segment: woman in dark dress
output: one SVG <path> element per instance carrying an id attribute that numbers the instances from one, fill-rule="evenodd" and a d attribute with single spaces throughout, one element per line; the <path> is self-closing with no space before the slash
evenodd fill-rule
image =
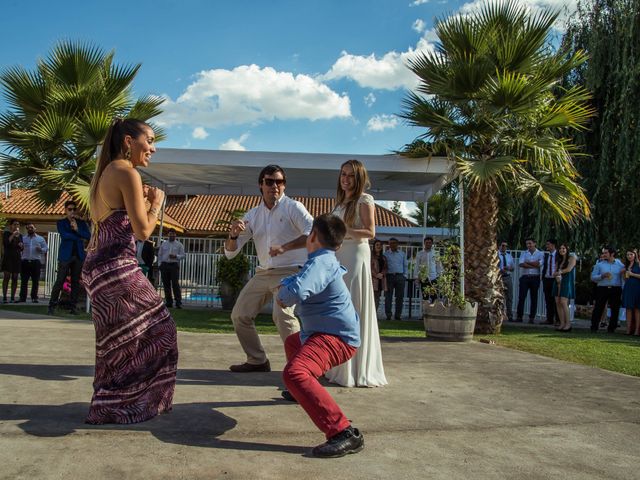
<path id="1" fill-rule="evenodd" d="M 380 302 L 381 294 L 387 290 L 386 273 L 387 275 L 387 260 L 383 253 L 383 246 L 382 241 L 376 239 L 373 244 L 371 258 L 371 263 L 372 281 L 374 293 L 375 307 L 377 312 Z"/>
<path id="2" fill-rule="evenodd" d="M 640 335 L 640 262 L 636 249 L 627 251 L 625 269 L 624 271 L 625 281 L 622 294 L 622 305 L 626 312 L 627 335 Z"/>
<path id="3" fill-rule="evenodd" d="M 560 324 L 556 330 L 563 332 L 569 332 L 572 330 L 570 318 L 569 301 L 575 298 L 575 268 L 577 261 L 577 257 L 569 252 L 569 247 L 565 244 L 561 244 L 556 255 L 556 282 L 553 284 L 552 293 L 556 300 L 556 308 Z"/>
<path id="4" fill-rule="evenodd" d="M 23 248 L 23 243 L 22 236 L 20 232 L 20 223 L 16 220 L 9 220 L 9 230 L 3 232 L 3 243 L 4 251 L 2 260 L 3 282 L 2 286 L 3 290 L 3 303 L 8 303 L 7 297 L 9 282 L 11 279 L 11 302 L 15 302 L 15 296 L 17 288 L 17 281 L 21 268 L 21 256 Z"/>
<path id="5" fill-rule="evenodd" d="M 153 131 L 146 123 L 132 119 L 118 120 L 112 123 L 105 140 L 90 189 L 90 208 L 95 227 L 83 267 L 82 278 L 92 303 L 92 318 L 96 333 L 96 361 L 93 396 L 86 422 L 94 424 L 142 422 L 172 408 L 178 356 L 176 328 L 167 308 L 139 266 L 136 257 L 135 239 L 146 240 L 153 232 L 165 193 L 155 188 L 143 187 L 140 175 L 135 167 L 148 165 L 151 156 L 155 151 Z"/>

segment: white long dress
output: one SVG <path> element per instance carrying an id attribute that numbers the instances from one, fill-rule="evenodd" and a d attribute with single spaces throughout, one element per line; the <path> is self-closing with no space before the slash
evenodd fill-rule
<path id="1" fill-rule="evenodd" d="M 370 387 L 387 385 L 387 381 L 384 372 L 372 281 L 371 277 L 370 248 L 367 239 L 345 239 L 341 247 L 336 254 L 339 261 L 348 270 L 344 277 L 345 282 L 350 291 L 353 304 L 360 317 L 361 345 L 352 359 L 328 371 L 325 376 L 330 382 L 349 387 Z M 353 228 L 363 228 L 359 213 L 359 207 L 361 203 L 374 205 L 374 198 L 368 194 L 363 194 L 358 201 Z M 332 213 L 344 219 L 344 208 L 339 206 Z"/>

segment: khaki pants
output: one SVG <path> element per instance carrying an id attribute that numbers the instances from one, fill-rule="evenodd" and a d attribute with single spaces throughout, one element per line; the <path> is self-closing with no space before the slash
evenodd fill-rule
<path id="1" fill-rule="evenodd" d="M 265 270 L 257 270 L 255 274 L 244 287 L 240 293 L 231 314 L 231 318 L 240 343 L 247 356 L 247 364 L 261 364 L 267 361 L 267 357 L 264 348 L 256 331 L 254 319 L 269 299 L 273 297 L 273 320 L 283 341 L 290 335 L 300 330 L 299 323 L 293 312 L 293 307 L 283 309 L 276 304 L 275 299 L 281 281 L 284 277 L 295 274 L 299 271 L 298 267 L 287 267 Z"/>

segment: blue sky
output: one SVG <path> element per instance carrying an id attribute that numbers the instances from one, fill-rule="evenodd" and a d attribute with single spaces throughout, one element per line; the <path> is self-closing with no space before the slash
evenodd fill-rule
<path id="1" fill-rule="evenodd" d="M 134 85 L 135 95 L 150 94 L 166 96 L 165 113 L 160 119 L 169 136 L 159 147 L 306 152 L 381 154 L 398 149 L 421 133 L 420 129 L 407 127 L 397 116 L 407 89 L 415 87 L 415 78 L 404 66 L 407 57 L 418 51 L 433 48 L 433 18 L 470 9 L 482 0 L 468 3 L 458 0 L 316 0 L 228 1 L 184 0 L 32 1 L 2 0 L 3 27 L 0 31 L 0 68 L 20 64 L 30 68 L 61 39 L 88 41 L 106 50 L 115 50 L 117 63 L 143 63 Z M 561 6 L 563 0 L 526 0 L 527 4 Z M 0 99 L 0 109 L 7 108 Z"/>

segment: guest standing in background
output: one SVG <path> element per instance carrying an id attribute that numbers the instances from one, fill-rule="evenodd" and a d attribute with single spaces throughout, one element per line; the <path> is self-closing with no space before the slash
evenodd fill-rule
<path id="1" fill-rule="evenodd" d="M 41 271 L 41 267 L 44 262 L 44 256 L 48 250 L 47 244 L 43 237 L 36 233 L 35 225 L 31 222 L 26 225 L 27 234 L 23 236 L 23 246 L 21 269 L 21 278 L 20 301 L 26 303 L 29 279 L 32 283 L 31 294 L 31 299 L 33 303 L 38 303 L 38 291 Z"/>
<path id="2" fill-rule="evenodd" d="M 384 252 L 388 264 L 387 283 L 388 290 L 385 295 L 385 311 L 387 321 L 391 320 L 393 299 L 395 298 L 395 320 L 401 320 L 404 298 L 404 289 L 407 276 L 408 267 L 406 254 L 402 251 L 398 249 L 398 240 L 393 237 L 389 239 L 389 249 Z"/>
<path id="3" fill-rule="evenodd" d="M 507 251 L 508 245 L 506 241 L 501 242 L 498 254 L 499 260 L 499 265 L 505 299 L 504 304 L 506 317 L 509 322 L 513 321 L 512 309 L 513 297 L 513 286 L 512 273 L 515 267 L 514 260 L 511 254 Z"/>
<path id="4" fill-rule="evenodd" d="M 591 280 L 597 284 L 595 303 L 591 319 L 591 332 L 595 334 L 598 330 L 598 325 L 608 302 L 611 312 L 611 316 L 607 330 L 611 333 L 615 332 L 618 324 L 619 309 L 621 304 L 622 284 L 624 266 L 619 260 L 615 258 L 616 250 L 611 246 L 605 246 L 602 250 L 602 261 L 598 262 L 594 267 L 591 274 Z"/>
<path id="5" fill-rule="evenodd" d="M 423 250 L 417 253 L 413 273 L 413 279 L 420 282 L 420 290 L 423 298 L 427 298 L 424 292 L 426 288 L 434 283 L 442 271 L 442 266 L 438 258 L 437 252 L 433 248 L 433 237 L 425 237 L 423 241 Z M 428 295 L 430 302 L 435 301 L 436 295 Z"/>
<path id="6" fill-rule="evenodd" d="M 537 312 L 538 295 L 540 283 L 540 271 L 544 258 L 544 254 L 536 248 L 536 241 L 529 237 L 525 242 L 527 249 L 520 255 L 519 264 L 521 271 L 519 282 L 519 290 L 517 310 L 517 322 L 523 322 L 524 306 L 528 292 L 530 295 L 529 323 L 534 323 Z"/>
<path id="7" fill-rule="evenodd" d="M 74 201 L 70 200 L 65 203 L 66 217 L 57 222 L 57 228 L 61 239 L 58 256 L 58 267 L 56 280 L 52 288 L 48 311 L 48 315 L 53 315 L 58 302 L 62 287 L 68 274 L 71 278 L 70 313 L 77 314 L 76 307 L 80 289 L 80 277 L 85 256 L 85 242 L 91 238 L 91 233 L 89 227 L 85 221 L 76 217 L 77 206 Z"/>
<path id="8" fill-rule="evenodd" d="M 9 280 L 11 281 L 11 302 L 15 302 L 15 296 L 17 288 L 17 282 L 21 267 L 21 255 L 23 248 L 22 236 L 20 232 L 20 222 L 14 219 L 8 222 L 9 229 L 3 232 L 3 242 L 4 252 L 2 260 L 3 282 L 3 304 L 8 303 L 7 294 L 8 294 Z"/>
<path id="9" fill-rule="evenodd" d="M 176 309 L 182 309 L 182 303 L 181 288 L 179 283 L 180 275 L 180 261 L 185 258 L 185 249 L 181 242 L 176 240 L 176 230 L 172 228 L 167 231 L 168 239 L 161 244 L 158 254 L 158 260 L 165 296 L 165 302 L 168 308 L 172 308 L 174 297 Z"/>
<path id="10" fill-rule="evenodd" d="M 575 298 L 575 268 L 577 260 L 576 256 L 570 253 L 567 244 L 561 244 L 556 254 L 554 273 L 555 277 L 551 292 L 555 299 L 559 325 L 556 330 L 563 332 L 570 332 L 572 328 L 570 320 L 569 301 Z"/>
<path id="11" fill-rule="evenodd" d="M 546 320 L 542 323 L 553 325 L 558 325 L 558 317 L 556 313 L 556 302 L 555 297 L 552 292 L 556 281 L 556 270 L 557 241 L 554 239 L 547 239 L 545 246 L 546 251 L 544 254 L 544 258 L 542 272 L 542 282 L 546 308 Z"/>
<path id="12" fill-rule="evenodd" d="M 383 253 L 383 241 L 375 239 L 372 249 L 371 265 L 372 279 L 376 312 L 378 311 L 381 296 L 383 292 L 386 292 L 387 288 L 386 276 L 387 272 L 387 263 L 386 258 Z"/>
<path id="13" fill-rule="evenodd" d="M 626 261 L 624 273 L 625 280 L 622 295 L 622 305 L 626 312 L 626 334 L 640 336 L 640 261 L 638 258 L 638 252 L 635 250 L 628 250 L 626 256 Z"/>

